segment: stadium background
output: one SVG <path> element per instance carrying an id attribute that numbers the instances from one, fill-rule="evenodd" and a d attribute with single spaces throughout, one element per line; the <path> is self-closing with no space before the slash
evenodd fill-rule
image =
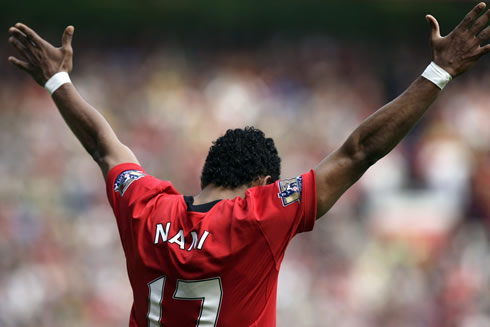
<path id="1" fill-rule="evenodd" d="M 373 111 L 397 95 L 424 70 L 430 59 L 426 13 L 436 15 L 444 33 L 454 26 L 476 2 L 350 1 L 227 1 L 129 2 L 119 1 L 29 1 L 1 3 L 0 27 L 5 33 L 0 48 L 0 170 L 4 172 L 0 180 L 0 326 L 127 326 L 131 295 L 117 229 L 106 197 L 100 172 L 64 124 L 45 91 L 5 61 L 14 51 L 7 46 L 7 27 L 21 20 L 58 45 L 63 27 L 75 24 L 73 80 L 83 95 L 107 117 L 122 140 L 132 148 L 148 172 L 171 181 L 184 194 L 198 193 L 200 170 L 211 142 L 229 128 L 255 125 L 274 138 L 283 160 L 283 177 L 295 176 L 313 167 L 348 136 L 351 130 Z M 397 327 L 414 326 L 449 326 L 477 327 L 490 325 L 490 245 L 487 232 L 490 219 L 490 97 L 488 93 L 490 61 L 488 57 L 450 85 L 417 128 L 394 151 L 371 169 L 316 226 L 314 231 L 295 238 L 287 252 L 280 275 L 277 316 L 279 326 Z"/>

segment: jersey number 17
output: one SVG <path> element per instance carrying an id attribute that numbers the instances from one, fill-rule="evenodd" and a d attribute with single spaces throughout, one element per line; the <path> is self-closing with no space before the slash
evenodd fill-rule
<path id="1" fill-rule="evenodd" d="M 222 294 L 222 287 L 220 277 L 201 280 L 177 280 L 176 289 L 172 299 L 183 300 L 201 300 L 201 305 L 198 319 L 195 327 L 215 327 L 217 323 L 221 304 Z M 149 291 L 149 308 L 147 316 L 149 327 L 161 327 L 160 323 L 162 319 L 162 309 L 163 293 L 165 285 L 166 276 L 162 276 L 148 283 Z"/>

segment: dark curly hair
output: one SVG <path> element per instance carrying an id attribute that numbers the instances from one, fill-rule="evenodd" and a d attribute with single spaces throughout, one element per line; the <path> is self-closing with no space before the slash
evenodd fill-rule
<path id="1" fill-rule="evenodd" d="M 279 179 L 280 173 L 280 159 L 272 137 L 267 139 L 262 131 L 253 127 L 246 127 L 243 129 L 229 129 L 225 134 L 214 141 L 208 153 L 203 169 L 201 177 L 201 187 L 204 188 L 211 184 L 228 188 L 235 188 L 244 185 L 249 185 L 259 177 L 271 176 L 273 182 Z"/>

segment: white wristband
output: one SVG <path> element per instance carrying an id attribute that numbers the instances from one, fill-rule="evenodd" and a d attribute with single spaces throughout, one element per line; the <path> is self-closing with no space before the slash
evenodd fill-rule
<path id="1" fill-rule="evenodd" d="M 452 76 L 445 70 L 432 61 L 422 74 L 422 76 L 433 83 L 437 86 L 442 90 L 452 79 Z"/>
<path id="2" fill-rule="evenodd" d="M 47 89 L 51 96 L 59 87 L 66 83 L 71 83 L 70 77 L 69 76 L 67 72 L 59 72 L 55 74 L 46 82 L 44 87 Z"/>

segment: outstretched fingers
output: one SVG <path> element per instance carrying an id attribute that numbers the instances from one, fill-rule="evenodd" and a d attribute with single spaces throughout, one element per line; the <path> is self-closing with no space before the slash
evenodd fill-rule
<path id="1" fill-rule="evenodd" d="M 14 36 L 10 36 L 8 40 L 9 43 L 14 46 L 17 50 L 23 57 L 29 61 L 33 61 L 33 56 L 28 46 L 28 42 L 23 42 L 18 38 Z"/>
<path id="2" fill-rule="evenodd" d="M 490 26 L 488 26 L 480 32 L 477 36 L 479 43 L 480 43 L 484 42 L 490 38 Z"/>
<path id="3" fill-rule="evenodd" d="M 13 37 L 14 37 L 18 40 L 27 48 L 37 47 L 37 45 L 31 40 L 21 31 L 15 27 L 11 27 L 10 29 L 9 27 L 9 34 Z"/>
<path id="4" fill-rule="evenodd" d="M 456 29 L 461 29 L 465 30 L 469 29 L 472 24 L 483 11 L 486 7 L 486 5 L 483 1 L 474 7 L 463 19 Z"/>
<path id="5" fill-rule="evenodd" d="M 15 23 L 15 27 L 24 33 L 27 37 L 29 39 L 35 44 L 41 44 L 44 42 L 45 42 L 39 35 L 27 26 L 26 25 L 21 23 L 17 23 L 16 25 Z"/>
<path id="6" fill-rule="evenodd" d="M 27 36 L 21 31 L 18 28 L 14 27 L 10 27 L 9 30 L 8 29 L 10 35 L 15 36 L 19 38 L 22 38 L 27 39 Z"/>
<path id="7" fill-rule="evenodd" d="M 28 63 L 18 59 L 12 56 L 11 55 L 8 59 L 9 62 L 21 69 L 27 72 L 30 72 L 31 70 L 31 65 Z"/>
<path id="8" fill-rule="evenodd" d="M 471 27 L 470 30 L 474 35 L 478 34 L 488 23 L 490 18 L 490 10 L 487 10 L 486 12 L 477 19 Z"/>
<path id="9" fill-rule="evenodd" d="M 490 44 L 489 44 L 487 45 L 486 45 L 480 48 L 480 50 L 479 57 L 480 57 L 489 53 L 490 53 Z"/>

